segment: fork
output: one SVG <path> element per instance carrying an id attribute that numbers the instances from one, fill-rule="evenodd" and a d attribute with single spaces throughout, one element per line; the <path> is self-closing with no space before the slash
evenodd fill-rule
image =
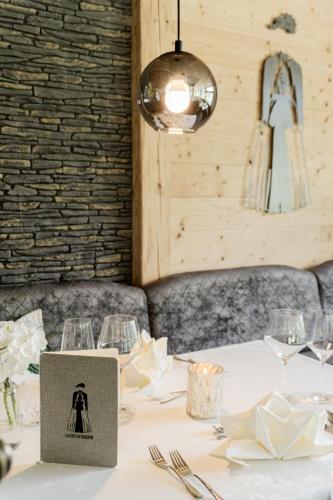
<path id="1" fill-rule="evenodd" d="M 176 360 L 187 363 L 193 364 L 197 363 L 196 361 L 190 358 L 184 358 L 180 356 L 176 355 L 173 355 L 173 358 Z"/>
<path id="2" fill-rule="evenodd" d="M 191 475 L 198 479 L 207 489 L 213 496 L 215 500 L 224 500 L 206 481 L 196 474 L 192 472 L 192 471 L 183 458 L 177 450 L 170 451 L 170 456 L 173 464 L 176 471 L 183 476 Z"/>
<path id="3" fill-rule="evenodd" d="M 192 496 L 196 498 L 201 498 L 204 496 L 193 486 L 173 467 L 167 463 L 165 459 L 156 445 L 152 445 L 148 447 L 153 462 L 156 466 L 166 470 L 172 470 L 182 482 L 185 487 Z"/>
<path id="4" fill-rule="evenodd" d="M 181 391 L 174 391 L 170 393 L 170 396 L 164 399 L 159 402 L 160 404 L 164 404 L 175 400 L 185 395 L 187 391 L 183 390 Z"/>

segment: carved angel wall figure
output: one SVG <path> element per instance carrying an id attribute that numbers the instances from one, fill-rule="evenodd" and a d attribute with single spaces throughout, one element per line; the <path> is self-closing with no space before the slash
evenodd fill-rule
<path id="1" fill-rule="evenodd" d="M 247 179 L 245 184 L 244 203 L 246 207 L 266 211 L 272 213 L 288 212 L 298 208 L 303 207 L 310 203 L 310 191 L 304 151 L 303 132 L 303 100 L 302 73 L 299 64 L 285 54 L 280 53 L 266 59 L 264 66 L 262 101 L 262 111 L 261 120 L 255 134 L 254 147 L 250 149 L 249 169 L 247 171 Z"/>

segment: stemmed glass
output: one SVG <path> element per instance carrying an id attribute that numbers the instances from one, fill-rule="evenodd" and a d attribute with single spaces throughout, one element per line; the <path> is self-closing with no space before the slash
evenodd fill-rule
<path id="1" fill-rule="evenodd" d="M 308 344 L 310 348 L 320 361 L 321 368 L 320 379 L 320 386 L 319 393 L 310 394 L 306 399 L 310 402 L 322 404 L 333 403 L 333 394 L 328 394 L 324 393 L 323 385 L 324 383 L 324 364 L 333 356 L 333 311 L 324 311 L 315 315 L 313 327 Z"/>
<path id="2" fill-rule="evenodd" d="M 91 320 L 86 318 L 72 318 L 70 319 L 66 319 L 64 323 L 63 333 L 61 347 L 61 351 L 84 350 L 91 349 L 95 349 L 93 335 L 92 331 Z"/>
<path id="3" fill-rule="evenodd" d="M 277 309 L 271 311 L 269 325 L 264 340 L 267 345 L 278 357 L 282 361 L 283 365 L 281 388 L 281 393 L 285 394 L 285 388 L 286 368 L 287 364 L 291 358 L 306 346 L 306 336 L 302 312 L 290 309 Z"/>
<path id="4" fill-rule="evenodd" d="M 105 316 L 97 345 L 97 349 L 112 348 L 117 348 L 119 352 L 120 371 L 121 375 L 123 371 L 137 354 L 137 350 L 133 350 L 134 346 L 141 346 L 141 339 L 140 332 L 137 320 L 135 316 L 120 314 Z M 120 403 L 119 416 L 121 422 L 124 422 L 133 417 L 136 411 L 135 408 L 131 405 Z"/>

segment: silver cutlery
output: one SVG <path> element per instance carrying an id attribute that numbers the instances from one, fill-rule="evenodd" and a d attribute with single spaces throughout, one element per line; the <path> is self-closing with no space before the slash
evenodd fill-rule
<path id="1" fill-rule="evenodd" d="M 213 425 L 213 427 L 218 435 L 217 434 L 217 439 L 219 440 L 223 439 L 227 437 L 225 433 L 224 429 L 221 425 L 215 426 L 217 425 Z"/>
<path id="2" fill-rule="evenodd" d="M 165 459 L 156 445 L 150 445 L 149 448 L 150 455 L 153 462 L 156 466 L 166 470 L 174 472 L 181 481 L 187 490 L 193 497 L 198 498 L 203 498 L 203 495 L 193 486 L 172 466 L 167 463 Z"/>
<path id="3" fill-rule="evenodd" d="M 160 404 L 164 404 L 172 401 L 186 394 L 187 391 L 185 390 L 181 390 L 183 391 L 174 391 L 169 393 L 171 396 L 164 399 L 159 402 Z"/>
<path id="4" fill-rule="evenodd" d="M 328 422 L 325 426 L 325 430 L 328 432 L 333 433 L 333 412 L 326 410 L 327 419 L 329 423 Z"/>
<path id="5" fill-rule="evenodd" d="M 172 450 L 170 454 L 171 459 L 176 471 L 183 476 L 192 476 L 198 479 L 206 488 L 213 496 L 215 500 L 223 500 L 223 498 L 202 478 L 193 472 L 187 464 L 181 455 L 177 450 Z"/>
<path id="6" fill-rule="evenodd" d="M 328 410 L 326 411 L 328 420 L 331 423 L 329 424 L 333 424 L 333 412 Z"/>
<path id="7" fill-rule="evenodd" d="M 173 357 L 174 359 L 182 362 L 194 364 L 198 362 L 190 358 L 182 358 L 182 357 L 177 355 L 173 355 Z"/>
<path id="8" fill-rule="evenodd" d="M 183 362 L 193 364 L 200 363 L 200 361 L 197 361 L 191 358 L 184 358 L 180 356 L 176 355 L 173 355 L 173 359 Z M 224 370 L 224 375 L 227 375 L 228 373 L 228 371 L 226 370 Z"/>

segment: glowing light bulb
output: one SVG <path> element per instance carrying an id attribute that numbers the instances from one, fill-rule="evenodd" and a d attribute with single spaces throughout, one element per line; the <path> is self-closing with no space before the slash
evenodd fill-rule
<path id="1" fill-rule="evenodd" d="M 173 80 L 166 86 L 165 93 L 165 104 L 169 111 L 173 113 L 181 113 L 185 111 L 188 107 L 190 103 L 190 97 L 189 86 L 182 80 Z"/>

